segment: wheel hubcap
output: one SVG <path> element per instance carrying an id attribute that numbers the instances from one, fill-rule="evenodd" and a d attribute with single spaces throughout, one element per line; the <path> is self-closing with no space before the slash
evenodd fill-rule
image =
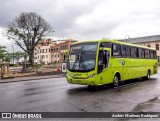
<path id="1" fill-rule="evenodd" d="M 114 80 L 114 85 L 117 86 L 118 86 L 119 81 L 118 77 L 115 77 Z"/>

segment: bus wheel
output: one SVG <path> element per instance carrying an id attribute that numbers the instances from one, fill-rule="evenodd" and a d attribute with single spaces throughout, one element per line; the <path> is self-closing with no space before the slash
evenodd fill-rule
<path id="1" fill-rule="evenodd" d="M 120 80 L 120 78 L 118 74 L 117 73 L 114 77 L 113 83 L 114 87 L 115 87 L 119 86 Z"/>

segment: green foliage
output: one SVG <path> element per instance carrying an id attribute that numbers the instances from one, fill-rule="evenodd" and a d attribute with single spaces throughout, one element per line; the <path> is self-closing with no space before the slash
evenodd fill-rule
<path id="1" fill-rule="evenodd" d="M 3 59 L 1 60 L 5 59 L 5 61 L 9 61 L 10 59 L 8 52 L 5 50 L 7 48 L 5 46 L 1 46 L 0 44 L 0 59 Z"/>
<path id="2" fill-rule="evenodd" d="M 40 64 L 43 65 L 45 65 L 45 62 L 42 60 L 40 60 Z"/>
<path id="3" fill-rule="evenodd" d="M 13 53 L 8 53 L 10 54 L 10 58 L 17 60 L 16 61 L 16 62 L 20 62 L 18 61 L 22 58 L 24 58 L 25 54 L 24 52 L 18 51 Z"/>
<path id="4" fill-rule="evenodd" d="M 32 67 L 37 68 L 39 68 L 43 66 L 43 64 L 36 64 Z"/>
<path id="5" fill-rule="evenodd" d="M 14 67 L 20 67 L 20 65 L 18 64 L 14 64 Z"/>

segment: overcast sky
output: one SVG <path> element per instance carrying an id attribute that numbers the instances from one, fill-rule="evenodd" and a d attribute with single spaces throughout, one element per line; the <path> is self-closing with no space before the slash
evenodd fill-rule
<path id="1" fill-rule="evenodd" d="M 12 21 L 16 16 L 23 12 L 35 12 L 42 16 L 49 23 L 50 23 L 54 30 L 55 31 L 52 36 L 57 39 L 74 38 L 72 39 L 85 40 L 107 38 L 123 39 L 129 35 L 131 38 L 135 37 L 155 35 L 160 34 L 160 10 L 159 6 L 160 4 L 160 0 L 0 0 L 0 44 L 8 46 L 6 47 L 11 48 L 11 42 L 4 37 L 1 34 L 7 25 L 7 23 Z"/>

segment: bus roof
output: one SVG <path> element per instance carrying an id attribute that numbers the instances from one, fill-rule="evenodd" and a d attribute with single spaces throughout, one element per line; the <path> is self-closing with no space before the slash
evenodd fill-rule
<path id="1" fill-rule="evenodd" d="M 131 46 L 136 47 L 148 49 L 155 50 L 157 49 L 148 47 L 135 44 L 132 44 L 124 42 L 119 41 L 115 39 L 110 40 L 112 39 L 102 39 L 100 40 L 87 40 L 83 41 L 85 40 L 73 43 L 73 45 L 82 43 L 95 42 L 110 42 L 119 44 Z"/>

